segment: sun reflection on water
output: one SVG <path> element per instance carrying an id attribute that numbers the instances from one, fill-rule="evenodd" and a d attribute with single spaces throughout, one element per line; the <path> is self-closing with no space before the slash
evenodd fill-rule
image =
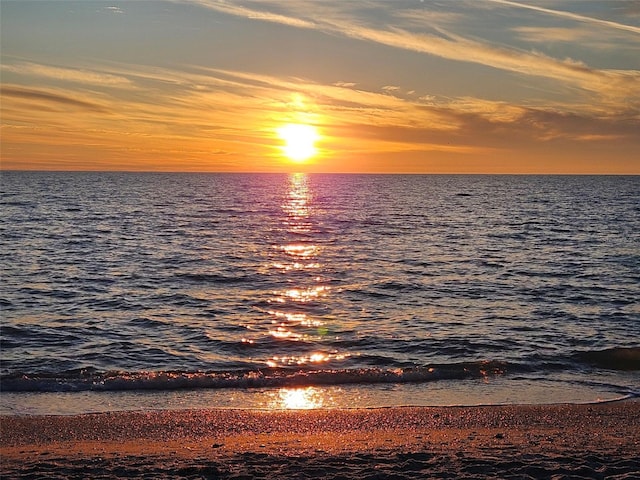
<path id="1" fill-rule="evenodd" d="M 270 404 L 271 409 L 304 410 L 315 409 L 330 405 L 331 398 L 327 396 L 324 390 L 314 387 L 306 387 L 302 388 L 281 388 L 274 396 L 273 400 Z"/>
<path id="2" fill-rule="evenodd" d="M 267 365 L 272 368 L 298 366 L 315 366 L 330 362 L 331 361 L 340 361 L 350 357 L 351 355 L 347 353 L 338 353 L 336 350 L 330 353 L 322 352 L 315 352 L 308 355 L 299 355 L 301 356 L 292 355 L 274 356 L 267 361 Z"/>
<path id="3" fill-rule="evenodd" d="M 296 173 L 289 177 L 290 184 L 285 203 L 281 206 L 286 216 L 283 222 L 290 233 L 299 234 L 305 234 L 311 232 L 311 224 L 309 220 L 311 211 L 311 193 L 309 188 L 307 175 L 300 173 Z"/>
<path id="4" fill-rule="evenodd" d="M 304 258 L 313 256 L 318 254 L 319 247 L 315 245 L 301 244 L 290 244 L 279 247 L 287 254 L 294 257 L 302 257 Z"/>
<path id="5" fill-rule="evenodd" d="M 309 178 L 306 174 L 293 174 L 289 177 L 289 184 L 281 205 L 282 209 L 278 231 L 282 237 L 270 250 L 270 260 L 265 269 L 269 274 L 276 274 L 275 279 L 277 286 L 266 301 L 269 307 L 261 312 L 270 318 L 270 324 L 261 324 L 262 341 L 266 337 L 270 346 L 267 357 L 262 359 L 271 368 L 311 368 L 342 360 L 348 356 L 327 346 L 324 342 L 332 328 L 326 324 L 329 310 L 326 299 L 332 291 L 322 271 L 322 247 L 316 232 Z"/>
<path id="6" fill-rule="evenodd" d="M 295 288 L 284 291 L 282 295 L 294 301 L 299 302 L 307 302 L 315 299 L 320 296 L 326 294 L 324 293 L 330 289 L 328 287 L 319 285 L 321 286 L 317 286 L 304 289 L 299 289 Z"/>
<path id="7" fill-rule="evenodd" d="M 278 326 L 277 328 L 269 330 L 269 333 L 272 337 L 280 339 L 284 339 L 299 340 L 304 336 L 301 334 L 295 333 L 288 329 L 283 326 Z"/>
<path id="8" fill-rule="evenodd" d="M 295 262 L 290 264 L 286 264 L 279 262 L 275 262 L 271 264 L 272 268 L 280 271 L 284 273 L 293 270 L 300 270 L 315 269 L 320 267 L 319 263 L 306 263 Z"/>
<path id="9" fill-rule="evenodd" d="M 270 310 L 267 314 L 272 315 L 277 319 L 272 320 L 272 323 L 282 322 L 282 326 L 289 325 L 297 325 L 307 327 L 316 327 L 320 326 L 324 324 L 324 322 L 317 320 L 313 320 L 309 318 L 305 313 L 293 313 Z"/>

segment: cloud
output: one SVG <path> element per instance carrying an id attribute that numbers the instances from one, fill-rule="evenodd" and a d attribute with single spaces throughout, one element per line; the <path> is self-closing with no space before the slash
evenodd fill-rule
<path id="1" fill-rule="evenodd" d="M 522 26 L 512 28 L 511 30 L 518 33 L 523 40 L 534 43 L 565 42 L 569 42 L 584 41 L 590 38 L 592 31 L 585 29 L 550 27 L 532 27 Z"/>
<path id="2" fill-rule="evenodd" d="M 640 27 L 633 26 L 587 16 L 577 14 L 561 10 L 556 10 L 529 4 L 525 4 L 508 0 L 487 0 L 489 1 L 503 5 L 536 11 L 536 12 L 548 14 L 554 16 L 573 20 L 586 23 L 593 24 L 610 28 L 640 34 Z"/>
<path id="3" fill-rule="evenodd" d="M 340 85 L 322 84 L 298 78 L 273 76 L 242 71 L 190 67 L 190 70 L 155 69 L 149 73 L 154 88 L 140 89 L 131 97 L 126 90 L 111 90 L 111 96 L 92 97 L 46 89 L 38 89 L 9 85 L 2 89 L 6 144 L 40 146 L 44 152 L 65 148 L 76 149 L 79 161 L 94 148 L 127 167 L 126 158 L 142 158 L 144 168 L 156 168 L 156 161 L 169 162 L 178 158 L 191 168 L 211 169 L 277 168 L 280 156 L 279 143 L 273 132 L 283 123 L 301 118 L 319 127 L 322 137 L 319 147 L 329 166 L 338 158 L 388 158 L 396 154 L 418 159 L 422 155 L 451 155 L 462 158 L 507 156 L 516 147 L 531 152 L 546 145 L 583 144 L 585 149 L 615 140 L 617 145 L 636 145 L 640 121 L 632 112 L 605 112 L 586 108 L 581 112 L 568 112 L 566 108 L 544 108 L 466 97 L 401 98 L 378 91 L 369 91 L 347 84 Z M 146 67 L 133 66 L 121 68 L 123 74 L 147 82 Z M 46 110 L 63 111 L 61 107 L 78 109 L 73 115 L 52 115 Z M 109 115 L 94 115 L 106 112 L 105 104 L 114 106 Z M 224 154 L 224 162 L 211 159 Z"/>
<path id="4" fill-rule="evenodd" d="M 421 96 L 417 99 L 427 104 L 435 104 L 436 99 L 437 97 L 433 95 L 425 95 Z"/>
<path id="5" fill-rule="evenodd" d="M 451 128 L 447 121 L 436 113 L 425 111 L 422 105 L 409 102 L 387 93 L 375 92 L 355 88 L 350 85 L 322 84 L 298 78 L 285 78 L 247 72 L 208 69 L 204 69 L 212 80 L 219 76 L 233 81 L 235 85 L 228 90 L 244 98 L 246 104 L 255 99 L 260 102 L 256 108 L 267 109 L 280 116 L 292 115 L 291 122 L 297 117 L 302 121 L 314 123 L 330 123 L 336 125 L 350 125 L 364 121 L 382 125 L 421 125 L 440 130 L 445 130 Z M 206 97 L 217 98 L 220 94 L 220 90 L 216 92 L 202 93 L 203 98 L 194 103 L 203 102 Z M 308 100 L 302 102 L 291 102 L 291 96 L 302 95 Z M 298 103 L 307 107 L 297 108 Z"/>
<path id="6" fill-rule="evenodd" d="M 233 80 L 240 88 L 232 87 L 223 95 L 221 91 L 195 92 L 183 104 L 197 116 L 212 108 L 232 112 L 241 101 L 252 115 L 262 116 L 264 120 L 239 120 L 239 123 L 265 122 L 265 117 L 281 123 L 288 115 L 300 115 L 321 128 L 329 144 L 338 152 L 360 153 L 436 151 L 463 154 L 486 153 L 493 149 L 511 150 L 516 143 L 538 149 L 541 142 L 561 141 L 574 142 L 602 142 L 614 138 L 634 143 L 640 126 L 640 121 L 631 110 L 616 111 L 588 106 L 562 105 L 538 107 L 467 97 L 448 98 L 432 96 L 417 98 L 401 98 L 381 92 L 368 91 L 348 86 L 325 85 L 293 78 L 284 78 L 247 72 L 207 70 L 212 80 L 220 76 Z M 242 124 L 232 127 L 242 130 Z"/>
<path id="7" fill-rule="evenodd" d="M 214 9 L 222 13 L 251 19 L 278 23 L 295 27 L 315 29 L 318 25 L 314 22 L 286 15 L 257 10 L 245 7 L 238 4 L 231 4 L 226 2 L 222 2 L 207 0 L 191 0 L 191 3 L 198 4 L 206 8 Z"/>
<path id="8" fill-rule="evenodd" d="M 562 27 L 530 26 L 520 26 L 509 28 L 521 40 L 530 43 L 548 46 L 551 44 L 565 44 L 564 46 L 580 45 L 581 48 L 591 50 L 592 52 L 601 51 L 606 51 L 606 55 L 610 53 L 616 55 L 627 50 L 631 56 L 634 51 L 638 51 L 638 46 L 632 42 L 628 42 L 629 34 L 621 31 L 612 31 L 609 29 L 595 29 L 587 24 L 580 27 L 574 27 L 570 28 Z"/>
<path id="9" fill-rule="evenodd" d="M 474 63 L 529 76 L 545 77 L 577 86 L 585 90 L 595 92 L 608 97 L 619 98 L 638 94 L 638 82 L 640 82 L 640 72 L 636 71 L 619 72 L 611 70 L 602 70 L 592 69 L 582 64 L 578 65 L 570 60 L 559 60 L 540 53 L 523 51 L 506 47 L 499 47 L 466 38 L 449 32 L 441 31 L 441 36 L 414 33 L 396 28 L 385 30 L 376 30 L 355 25 L 342 25 L 342 32 L 350 37 L 372 41 L 389 46 L 433 55 L 453 60 Z"/>
<path id="10" fill-rule="evenodd" d="M 127 77 L 89 70 L 57 67 L 27 62 L 22 63 L 1 65 L 2 70 L 16 74 L 38 76 L 58 80 L 92 85 L 124 88 L 131 87 L 132 83 Z"/>
<path id="11" fill-rule="evenodd" d="M 492 102 L 469 98 L 460 98 L 438 107 L 443 115 L 448 114 L 455 118 L 459 126 L 455 133 L 461 140 L 481 146 L 501 147 L 507 149 L 513 145 L 536 147 L 544 143 L 557 141 L 580 142 L 603 142 L 614 138 L 637 144 L 637 131 L 640 131 L 640 118 L 623 112 L 603 114 L 595 112 L 572 112 L 555 108 L 531 107 L 505 104 L 501 102 Z M 455 136 L 450 134 L 449 139 L 455 141 Z"/>
<path id="12" fill-rule="evenodd" d="M 43 104 L 73 107 L 91 112 L 102 113 L 109 111 L 102 105 L 89 101 L 79 99 L 50 90 L 36 89 L 13 85 L 0 86 L 0 92 L 3 97 L 15 98 L 30 101 L 35 105 L 45 103 Z"/>
<path id="13" fill-rule="evenodd" d="M 640 71 L 599 70 L 569 59 L 558 59 L 536 52 L 525 51 L 507 46 L 501 46 L 466 37 L 441 28 L 434 24 L 428 33 L 409 31 L 410 23 L 400 26 L 389 24 L 377 27 L 365 24 L 364 17 L 348 11 L 349 2 L 328 4 L 335 8 L 324 7 L 322 15 L 311 20 L 304 18 L 312 10 L 305 3 L 287 2 L 279 7 L 290 10 L 281 13 L 272 13 L 267 10 L 276 6 L 268 1 L 257 4 L 261 9 L 231 5 L 213 0 L 193 0 L 200 5 L 223 13 L 301 28 L 317 30 L 333 35 L 337 35 L 462 62 L 474 63 L 526 76 L 543 77 L 607 97 L 611 101 L 619 102 L 629 96 L 637 97 Z M 612 22 L 585 17 L 567 12 L 560 12 L 539 7 L 532 9 L 545 13 L 552 13 L 576 20 L 586 21 L 635 33 L 640 32 L 640 28 L 630 27 Z M 376 9 L 374 13 L 381 15 L 387 3 L 366 4 Z M 504 5 L 521 7 L 524 5 L 504 0 L 493 0 Z M 410 12 L 397 13 L 395 19 L 407 18 Z M 374 18 L 373 12 L 369 17 Z"/>
<path id="14" fill-rule="evenodd" d="M 459 97 L 440 104 L 450 111 L 455 112 L 459 115 L 475 115 L 485 119 L 491 123 L 511 123 L 519 121 L 525 113 L 526 109 L 522 107 L 505 102 L 497 101 L 491 101 L 470 97 Z"/>
<path id="15" fill-rule="evenodd" d="M 111 13 L 118 14 L 123 14 L 124 12 L 120 7 L 114 6 L 106 6 L 108 7 L 104 7 L 104 10 Z"/>
<path id="16" fill-rule="evenodd" d="M 346 82 L 341 81 L 333 83 L 334 86 L 339 87 L 349 88 L 354 87 L 357 85 L 355 82 Z"/>

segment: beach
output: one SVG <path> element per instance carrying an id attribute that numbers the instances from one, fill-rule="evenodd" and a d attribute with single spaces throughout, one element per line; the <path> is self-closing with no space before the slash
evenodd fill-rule
<path id="1" fill-rule="evenodd" d="M 265 411 L 231 409 L 116 412 L 70 416 L 5 416 L 1 418 L 0 449 L 2 457 L 0 472 L 3 479 L 51 478 L 56 479 L 96 478 L 147 478 L 232 479 L 267 478 L 290 479 L 319 478 L 335 479 L 486 478 L 608 478 L 627 479 L 640 477 L 640 401 L 629 400 L 599 404 L 520 405 L 463 407 L 407 407 L 368 409 Z"/>

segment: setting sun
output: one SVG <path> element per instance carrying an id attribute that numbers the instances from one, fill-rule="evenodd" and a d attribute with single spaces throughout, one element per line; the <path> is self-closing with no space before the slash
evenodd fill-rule
<path id="1" fill-rule="evenodd" d="M 318 140 L 319 136 L 316 128 L 310 125 L 302 124 L 288 124 L 278 129 L 278 134 L 284 141 L 283 151 L 288 158 L 295 161 L 304 161 L 315 155 L 317 151 L 314 143 Z"/>

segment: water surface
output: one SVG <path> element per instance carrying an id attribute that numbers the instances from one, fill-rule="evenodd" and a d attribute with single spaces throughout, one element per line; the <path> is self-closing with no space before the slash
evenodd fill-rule
<path id="1" fill-rule="evenodd" d="M 98 408 L 93 403 L 133 406 L 148 403 L 173 406 L 192 394 L 189 404 L 270 407 L 270 399 L 306 388 L 326 407 L 415 404 L 534 403 L 598 400 L 638 394 L 640 381 L 640 177 L 538 176 L 319 175 L 2 172 L 1 254 L 3 269 L 0 296 L 2 311 L 2 412 L 41 411 L 42 398 L 83 399 L 88 410 Z"/>

